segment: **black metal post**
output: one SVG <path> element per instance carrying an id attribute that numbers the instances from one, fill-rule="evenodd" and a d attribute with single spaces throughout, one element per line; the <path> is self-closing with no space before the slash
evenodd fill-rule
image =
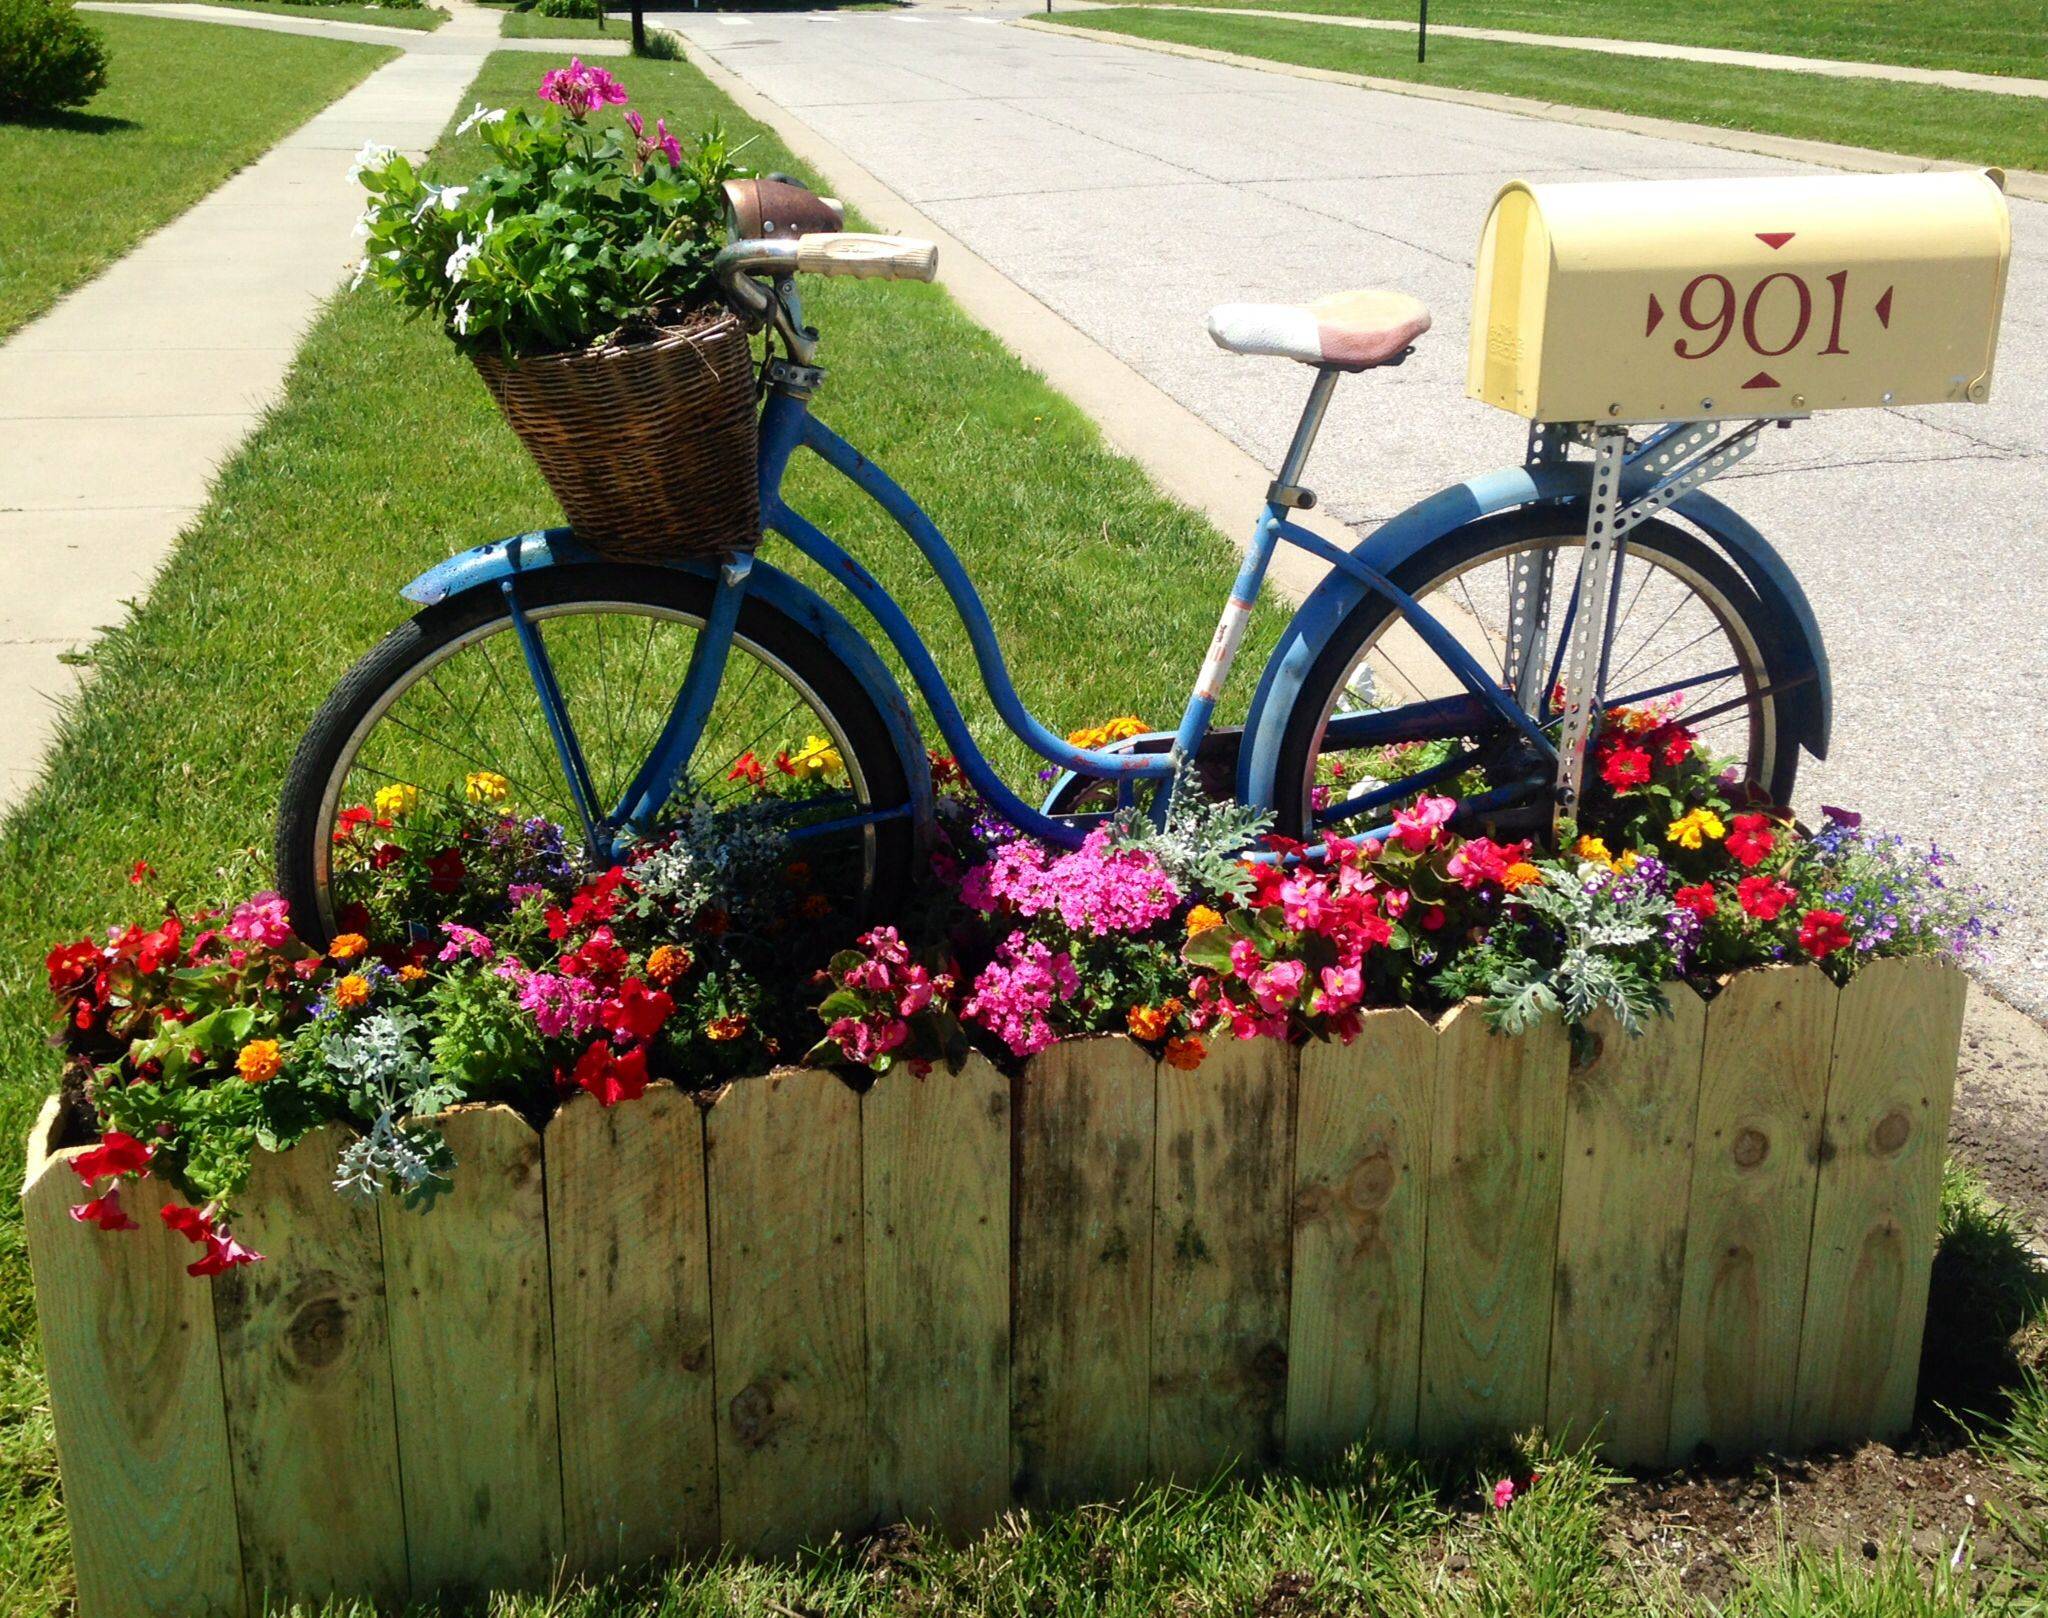
<path id="1" fill-rule="evenodd" d="M 1417 60 L 1419 64 L 1426 62 L 1427 16 L 1428 12 L 1428 0 L 1419 0 L 1418 49 Z"/>
<path id="2" fill-rule="evenodd" d="M 643 12 L 640 4 L 635 0 L 631 13 L 632 39 L 632 49 L 635 55 L 644 55 L 646 50 L 646 39 Z"/>

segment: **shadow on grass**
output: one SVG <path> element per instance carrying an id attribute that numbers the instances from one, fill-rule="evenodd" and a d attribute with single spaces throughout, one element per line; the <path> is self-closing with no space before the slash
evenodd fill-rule
<path id="1" fill-rule="evenodd" d="M 1920 1375 L 1920 1418 L 1931 1426 L 1959 1419 L 2003 1423 L 2030 1373 L 2041 1370 L 2044 1331 L 2048 1331 L 2048 1269 L 2028 1246 L 2024 1232 L 2008 1212 L 1985 1193 L 1973 1175 L 1952 1165 L 1944 1181 L 1940 1241 L 1933 1267 Z"/>
<path id="2" fill-rule="evenodd" d="M 108 135 L 142 128 L 138 122 L 126 118 L 81 111 L 54 111 L 40 114 L 14 114 L 0 115 L 0 126 L 16 128 L 49 130 L 92 135 Z"/>

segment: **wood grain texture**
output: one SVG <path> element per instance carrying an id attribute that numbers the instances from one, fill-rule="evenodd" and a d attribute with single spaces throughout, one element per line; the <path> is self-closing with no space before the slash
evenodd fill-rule
<path id="1" fill-rule="evenodd" d="M 861 1100 L 871 1498 L 882 1519 L 930 1522 L 955 1538 L 989 1525 L 1009 1503 L 1010 1321 L 1010 1083 L 984 1059 L 975 1055 L 957 1076 L 939 1069 L 921 1078 L 901 1068 L 880 1079 Z"/>
<path id="2" fill-rule="evenodd" d="M 1683 983 L 1663 988 L 1672 1015 L 1649 1020 L 1640 1036 L 1628 1034 L 1605 1012 L 1587 1024 L 1593 1054 L 1573 1063 L 1568 1084 L 1547 1404 L 1549 1434 L 1573 1445 L 1596 1437 L 1609 1460 L 1626 1465 L 1661 1465 L 1669 1444 L 1672 1386 L 1686 1244 L 1686 1221 L 1706 1019 L 1705 1002 Z"/>
<path id="3" fill-rule="evenodd" d="M 1153 1251 L 1150 1453 L 1154 1476 L 1199 1484 L 1229 1463 L 1265 1468 L 1280 1461 L 1283 1450 L 1288 1331 L 1289 1220 L 1296 1053 L 1282 1041 L 1217 1039 L 1200 1068 L 1190 1073 L 1163 1066 L 1158 1070 Z"/>
<path id="4" fill-rule="evenodd" d="M 1816 1196 L 1792 1433 L 1796 1447 L 1900 1436 L 1912 1423 L 1966 988 L 1964 974 L 1942 962 L 1897 959 L 1868 962 L 1840 992 L 1826 1102 L 1827 1138 Z"/>
<path id="5" fill-rule="evenodd" d="M 213 1284 L 249 1610 L 260 1614 L 267 1602 L 346 1595 L 396 1604 L 409 1589 L 382 1245 L 376 1205 L 343 1198 L 332 1189 L 340 1157 L 353 1136 L 338 1124 L 318 1128 L 285 1154 L 257 1153 L 237 1231 L 266 1261 L 229 1271 Z"/>
<path id="6" fill-rule="evenodd" d="M 1829 1057 L 1836 1015 L 1836 989 L 1815 967 L 1777 967 L 1736 974 L 1708 1005 L 1674 1378 L 1670 1456 L 1685 1461 L 1703 1444 L 1722 1457 L 1780 1449 L 1789 1437 Z"/>
<path id="7" fill-rule="evenodd" d="M 494 1106 L 457 1109 L 437 1119 L 455 1159 L 454 1186 L 427 1212 L 410 1211 L 389 1197 L 380 1202 L 409 1563 L 416 1596 L 447 1587 L 533 1588 L 549 1583 L 562 1552 L 561 1485 L 541 1139 L 514 1111 Z"/>
<path id="8" fill-rule="evenodd" d="M 1415 1011 L 1404 1008 L 1366 1012 L 1359 1036 L 1348 1046 L 1312 1042 L 1300 1051 L 1294 1155 L 1286 1445 L 1288 1461 L 1305 1466 L 1331 1457 L 1368 1436 L 1393 1448 L 1413 1443 L 1420 1365 L 1428 1152 L 1437 1067 L 1437 1034 Z"/>
<path id="9" fill-rule="evenodd" d="M 565 1553 L 571 1571 L 592 1571 L 711 1548 L 718 1540 L 714 1395 L 702 1119 L 697 1103 L 668 1084 L 656 1084 L 637 1100 L 606 1110 L 590 1095 L 577 1095 L 561 1108 L 546 1128 L 547 1210 L 555 1353 L 570 1380 L 559 1401 Z"/>
<path id="10" fill-rule="evenodd" d="M 1438 1079 L 1432 1128 L 1418 1441 L 1432 1451 L 1503 1438 L 1544 1421 L 1568 1054 L 1562 1026 L 1552 1021 L 1513 1039 L 1490 1031 L 1479 1004 L 1455 1007 L 1438 1030 Z"/>
<path id="11" fill-rule="evenodd" d="M 1063 1042 L 1031 1059 L 1015 1090 L 1014 1281 L 1012 1460 L 1015 1493 L 1028 1503 L 1117 1499 L 1146 1475 L 1148 1446 L 1156 1063 L 1141 1049 L 1123 1038 Z"/>
<path id="12" fill-rule="evenodd" d="M 743 1552 L 775 1555 L 864 1526 L 869 1519 L 859 1097 L 830 1073 L 791 1071 L 732 1084 L 706 1117 L 720 1514 L 724 1539 Z"/>
<path id="13" fill-rule="evenodd" d="M 211 1286 L 184 1273 L 197 1250 L 161 1224 L 156 1211 L 171 1195 L 155 1180 L 125 1185 L 122 1199 L 141 1229 L 109 1233 L 72 1221 L 67 1209 L 88 1195 L 69 1166 L 77 1150 L 50 1153 L 44 1140 L 32 1140 L 23 1205 L 78 1591 L 77 1618 L 241 1618 L 245 1602 Z"/>

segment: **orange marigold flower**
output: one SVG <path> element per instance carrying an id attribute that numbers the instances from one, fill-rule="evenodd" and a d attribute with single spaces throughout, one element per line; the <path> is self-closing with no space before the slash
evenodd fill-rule
<path id="1" fill-rule="evenodd" d="M 803 918 L 814 920 L 821 919 L 831 914 L 833 907 L 832 902 L 826 894 L 814 892 L 805 896 L 799 908 Z"/>
<path id="2" fill-rule="evenodd" d="M 280 1043 L 274 1040 L 255 1040 L 244 1046 L 239 1053 L 236 1066 L 241 1078 L 252 1084 L 265 1082 L 275 1077 L 282 1071 L 283 1063 Z"/>
<path id="3" fill-rule="evenodd" d="M 335 937 L 329 947 L 329 954 L 334 960 L 344 962 L 353 960 L 363 955 L 368 949 L 368 940 L 360 933 L 346 932 Z"/>
<path id="4" fill-rule="evenodd" d="M 1542 871 L 1533 863 L 1526 861 L 1515 861 L 1505 868 L 1502 878 L 1503 887 L 1511 893 L 1532 885 L 1541 885 L 1544 879 Z"/>
<path id="5" fill-rule="evenodd" d="M 1193 1036 L 1177 1036 L 1167 1042 L 1164 1052 L 1164 1059 L 1169 1066 L 1181 1071 L 1193 1071 L 1200 1066 L 1208 1054 L 1206 1045 L 1201 1038 Z"/>
<path id="6" fill-rule="evenodd" d="M 416 963 L 408 963 L 400 967 L 397 975 L 400 981 L 408 985 L 416 984 L 426 979 L 429 974 L 424 967 Z"/>
<path id="7" fill-rule="evenodd" d="M 332 994 L 334 1003 L 343 1009 L 355 1009 L 367 1003 L 371 993 L 371 986 L 368 978 L 361 974 L 351 973 L 337 980 L 333 985 Z"/>
<path id="8" fill-rule="evenodd" d="M 787 886 L 797 889 L 806 885 L 810 882 L 811 872 L 808 863 L 802 860 L 796 860 L 789 863 L 782 872 L 782 879 Z"/>
<path id="9" fill-rule="evenodd" d="M 1171 1026 L 1172 1014 L 1162 1006 L 1134 1005 L 1127 1011 L 1127 1029 L 1134 1038 L 1147 1041 L 1156 1041 L 1163 1037 Z"/>
<path id="10" fill-rule="evenodd" d="M 688 950 L 677 945 L 663 944 L 655 948 L 649 955 L 646 970 L 647 977 L 662 987 L 672 985 L 690 970 L 694 959 Z"/>
<path id="11" fill-rule="evenodd" d="M 745 1013 L 713 1018 L 706 1027 L 706 1037 L 717 1042 L 725 1042 L 739 1038 L 747 1031 L 749 1020 Z"/>
<path id="12" fill-rule="evenodd" d="M 1223 925 L 1223 918 L 1220 913 L 1208 906 L 1198 904 L 1191 909 L 1188 915 L 1186 927 L 1187 935 L 1191 938 L 1219 926 Z"/>

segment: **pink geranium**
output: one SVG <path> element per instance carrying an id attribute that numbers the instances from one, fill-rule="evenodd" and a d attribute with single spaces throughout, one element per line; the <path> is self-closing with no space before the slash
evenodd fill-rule
<path id="1" fill-rule="evenodd" d="M 629 98 L 626 88 L 612 75 L 600 68 L 584 64 L 573 56 L 568 67 L 548 70 L 543 76 L 538 93 L 539 98 L 560 106 L 569 117 L 578 119 L 603 106 L 624 104 Z"/>
<path id="2" fill-rule="evenodd" d="M 230 938 L 268 948 L 281 947 L 291 935 L 288 903 L 277 892 L 266 890 L 237 906 L 225 930 Z"/>

